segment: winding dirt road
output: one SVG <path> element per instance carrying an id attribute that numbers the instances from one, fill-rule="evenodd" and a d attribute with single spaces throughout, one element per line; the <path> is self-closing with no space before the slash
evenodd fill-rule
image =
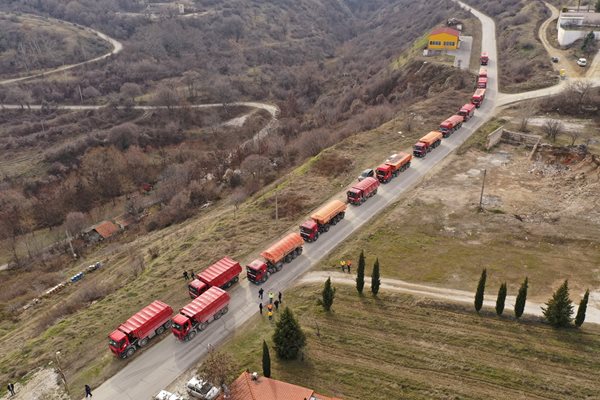
<path id="1" fill-rule="evenodd" d="M 94 34 L 112 45 L 112 50 L 107 53 L 89 60 L 78 63 L 67 65 L 33 74 L 21 77 L 3 80 L 0 81 L 0 85 L 6 85 L 45 76 L 69 70 L 87 64 L 100 61 L 117 54 L 123 50 L 123 46 L 121 42 L 101 32 L 88 27 L 69 22 L 53 19 L 53 20 L 63 24 L 70 24 L 87 32 Z M 32 15 L 27 15 L 33 18 L 40 18 L 40 17 Z"/>

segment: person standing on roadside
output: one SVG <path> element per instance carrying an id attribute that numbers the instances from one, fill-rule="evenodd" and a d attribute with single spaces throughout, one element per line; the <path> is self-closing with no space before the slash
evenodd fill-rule
<path id="1" fill-rule="evenodd" d="M 258 292 L 258 296 L 261 300 L 263 299 L 263 295 L 264 291 L 261 287 Z"/>
<path id="2" fill-rule="evenodd" d="M 9 392 L 11 395 L 11 397 L 15 395 L 14 384 L 12 383 L 8 383 L 7 388 Z"/>
<path id="3" fill-rule="evenodd" d="M 272 304 L 274 299 L 274 293 L 271 291 L 269 291 L 268 296 L 270 304 Z"/>
<path id="4" fill-rule="evenodd" d="M 262 302 L 260 303 L 259 304 L 259 309 L 261 316 L 263 313 L 263 306 Z"/>
<path id="5" fill-rule="evenodd" d="M 280 290 L 278 293 L 278 297 L 279 303 L 282 303 L 282 294 Z"/>
<path id="6" fill-rule="evenodd" d="M 194 280 L 195 279 L 195 275 L 193 270 L 191 270 L 190 273 L 190 280 Z"/>
<path id="7" fill-rule="evenodd" d="M 86 384 L 85 387 L 85 391 L 86 395 L 85 398 L 92 397 L 93 397 L 91 390 L 91 387 L 90 386 Z"/>
<path id="8" fill-rule="evenodd" d="M 351 270 L 352 262 L 353 261 L 350 260 L 346 261 L 347 271 L 349 273 L 351 273 Z"/>
<path id="9" fill-rule="evenodd" d="M 279 304 L 280 304 L 279 300 L 275 300 L 274 303 L 276 312 L 277 311 L 278 311 Z"/>
<path id="10" fill-rule="evenodd" d="M 340 263 L 341 268 L 342 272 L 346 272 L 345 271 L 346 264 L 344 260 L 341 260 Z"/>
<path id="11" fill-rule="evenodd" d="M 270 321 L 272 320 L 273 316 L 273 312 L 271 311 L 268 312 L 268 317 Z"/>
<path id="12" fill-rule="evenodd" d="M 189 279 L 188 272 L 184 270 L 183 273 L 183 277 L 185 281 L 188 281 Z"/>

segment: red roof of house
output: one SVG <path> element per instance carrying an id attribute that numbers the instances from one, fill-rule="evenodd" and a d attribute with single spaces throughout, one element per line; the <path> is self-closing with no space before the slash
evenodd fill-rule
<path id="1" fill-rule="evenodd" d="M 243 372 L 230 386 L 229 396 L 227 400 L 301 400 L 310 399 L 312 395 L 319 400 L 342 400 L 315 394 L 313 390 L 262 376 L 259 376 L 257 380 L 252 380 L 252 375 L 248 372 Z M 225 398 L 222 393 L 217 400 L 224 400 Z"/>
<path id="2" fill-rule="evenodd" d="M 111 236 L 115 233 L 119 231 L 119 227 L 112 222 L 110 221 L 103 221 L 103 222 L 94 227 L 94 230 L 99 233 L 98 234 L 104 238 L 107 238 Z"/>
<path id="3" fill-rule="evenodd" d="M 449 34 L 454 36 L 459 37 L 460 36 L 460 32 L 457 30 L 452 28 L 446 27 L 438 27 L 431 31 L 430 35 L 438 34 L 443 33 Z"/>

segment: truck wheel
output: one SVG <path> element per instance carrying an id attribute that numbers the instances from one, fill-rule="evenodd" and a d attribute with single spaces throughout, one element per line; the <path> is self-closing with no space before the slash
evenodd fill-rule
<path id="1" fill-rule="evenodd" d="M 237 276 L 233 278 L 232 283 L 233 284 L 237 283 L 239 280 L 239 276 Z"/>
<path id="2" fill-rule="evenodd" d="M 325 226 L 324 224 L 323 231 L 325 232 L 329 231 L 330 227 L 329 223 L 328 225 L 327 223 Z"/>
<path id="3" fill-rule="evenodd" d="M 161 335 L 165 330 L 164 326 L 161 325 L 156 331 L 155 330 L 156 335 Z"/>
<path id="4" fill-rule="evenodd" d="M 313 241 L 316 241 L 318 238 L 320 233 L 318 232 L 316 232 L 315 237 Z"/>
<path id="5" fill-rule="evenodd" d="M 208 326 L 209 323 L 206 321 L 202 323 L 201 323 L 198 328 L 201 331 L 205 330 Z"/>
<path id="6" fill-rule="evenodd" d="M 163 325 L 166 330 L 170 329 L 172 325 L 172 320 L 167 321 L 164 325 L 163 323 Z"/>
<path id="7" fill-rule="evenodd" d="M 263 276 L 262 281 L 261 279 L 261 283 L 263 283 L 267 281 L 270 275 L 270 273 L 268 270 Z"/>
<path id="8" fill-rule="evenodd" d="M 214 316 L 214 320 L 218 320 L 222 315 L 222 311 L 217 312 Z"/>
<path id="9" fill-rule="evenodd" d="M 285 258 L 285 262 L 288 263 L 290 263 L 292 261 L 293 257 L 292 258 L 291 254 L 288 254 Z"/>
<path id="10" fill-rule="evenodd" d="M 406 165 L 406 168 L 404 169 L 408 169 L 410 167 L 411 163 L 412 162 L 408 162 Z"/>
<path id="11" fill-rule="evenodd" d="M 303 249 L 304 248 L 300 247 L 296 249 L 298 256 L 302 254 Z"/>
<path id="12" fill-rule="evenodd" d="M 372 193 L 371 197 L 372 196 L 374 195 L 377 194 L 377 189 L 375 189 Z"/>
<path id="13" fill-rule="evenodd" d="M 221 311 L 222 315 L 226 314 L 228 311 L 228 306 L 224 307 Z"/>
<path id="14" fill-rule="evenodd" d="M 187 342 L 188 341 L 191 340 L 195 337 L 197 333 L 196 330 L 192 330 L 186 337 Z"/>
<path id="15" fill-rule="evenodd" d="M 135 352 L 135 348 L 133 347 L 129 347 L 126 352 L 125 355 L 125 357 L 129 357 L 133 356 L 133 355 Z"/>
<path id="16" fill-rule="evenodd" d="M 143 338 L 143 339 L 139 341 L 138 345 L 141 347 L 143 347 L 147 345 L 148 343 L 148 338 Z"/>
<path id="17" fill-rule="evenodd" d="M 339 218 L 342 219 L 346 218 L 345 217 L 345 212 L 343 212 L 339 214 Z"/>

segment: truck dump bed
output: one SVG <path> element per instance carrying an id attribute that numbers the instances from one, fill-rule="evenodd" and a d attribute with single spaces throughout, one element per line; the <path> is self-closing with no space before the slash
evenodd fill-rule
<path id="1" fill-rule="evenodd" d="M 204 322 L 217 311 L 224 307 L 229 302 L 230 298 L 229 294 L 225 291 L 217 287 L 211 287 L 205 292 L 190 303 L 181 309 L 181 313 L 189 318 L 193 319 L 197 322 Z"/>
<path id="2" fill-rule="evenodd" d="M 327 224 L 335 216 L 341 212 L 346 210 L 347 206 L 344 202 L 337 200 L 333 200 L 322 207 L 315 212 L 311 215 L 311 219 L 322 225 Z"/>
<path id="3" fill-rule="evenodd" d="M 358 182 L 351 187 L 354 189 L 360 191 L 369 191 L 370 188 L 374 185 L 378 186 L 379 182 L 377 179 L 371 177 L 367 177 L 369 178 L 366 178 L 362 181 Z"/>
<path id="4" fill-rule="evenodd" d="M 396 154 L 388 159 L 389 160 L 386 160 L 385 164 L 392 166 L 395 170 L 399 168 L 403 165 L 407 163 L 412 160 L 412 155 L 410 154 L 405 153 L 401 152 L 401 153 Z"/>
<path id="5" fill-rule="evenodd" d="M 197 275 L 200 280 L 211 286 L 217 286 L 219 287 L 229 282 L 232 278 L 241 273 L 242 269 L 241 265 L 236 261 L 228 257 L 225 257 L 218 261 Z"/>
<path id="6" fill-rule="evenodd" d="M 266 250 L 261 253 L 261 256 L 272 263 L 275 264 L 280 261 L 293 250 L 303 245 L 304 241 L 299 233 L 291 233 L 286 236 L 271 246 Z"/>
<path id="7" fill-rule="evenodd" d="M 427 144 L 430 145 L 435 142 L 442 139 L 443 136 L 441 132 L 437 131 L 431 131 L 426 135 L 422 137 L 419 141 Z"/>
<path id="8" fill-rule="evenodd" d="M 156 300 L 131 317 L 124 323 L 119 326 L 119 330 L 124 333 L 138 338 L 142 338 L 148 335 L 152 331 L 156 329 L 170 318 L 174 310 L 168 305 L 158 300 Z"/>

